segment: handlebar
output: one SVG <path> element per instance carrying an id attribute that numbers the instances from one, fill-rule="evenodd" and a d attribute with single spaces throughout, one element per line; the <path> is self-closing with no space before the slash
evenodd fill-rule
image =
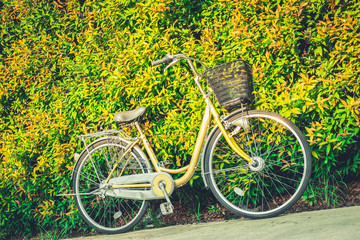
<path id="1" fill-rule="evenodd" d="M 169 63 L 172 62 L 173 58 L 171 55 L 166 55 L 166 56 L 160 59 L 153 62 L 152 61 L 152 66 L 154 66 L 165 63 Z"/>
<path id="2" fill-rule="evenodd" d="M 169 63 L 169 65 L 165 68 L 164 72 L 171 66 L 177 63 L 179 60 L 186 59 L 195 77 L 194 80 L 198 87 L 204 98 L 207 98 L 207 96 L 199 82 L 202 78 L 202 74 L 196 71 L 193 61 L 199 62 L 201 65 L 207 69 L 208 69 L 205 64 L 193 58 L 191 58 L 183 54 L 177 54 L 173 55 L 167 54 L 166 56 L 160 59 L 153 62 L 152 61 L 152 66 L 154 66 L 165 63 Z"/>
<path id="3" fill-rule="evenodd" d="M 205 64 L 195 59 L 189 57 L 183 54 L 177 54 L 173 55 L 167 54 L 166 56 L 162 58 L 151 63 L 152 65 L 153 66 L 154 66 L 165 63 L 170 63 L 165 69 L 165 70 L 176 63 L 180 60 L 182 59 L 186 59 L 187 60 L 190 67 L 195 76 L 201 76 L 201 74 L 200 74 L 196 71 L 192 61 L 196 61 L 200 63 L 206 68 Z"/>

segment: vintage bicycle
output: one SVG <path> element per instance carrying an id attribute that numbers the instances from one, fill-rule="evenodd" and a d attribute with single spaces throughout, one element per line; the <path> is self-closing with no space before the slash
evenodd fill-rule
<path id="1" fill-rule="evenodd" d="M 168 169 L 158 160 L 140 126 L 147 109 L 146 107 L 140 107 L 134 110 L 116 113 L 113 120 L 120 124 L 130 125 L 138 131 L 138 137 L 132 138 L 122 129 L 117 129 L 79 136 L 85 144 L 84 150 L 79 154 L 75 154 L 76 162 L 72 172 L 73 190 L 73 195 L 80 214 L 91 227 L 106 234 L 121 233 L 134 227 L 142 218 L 146 212 L 150 200 L 165 199 L 159 206 L 164 215 L 174 213 L 170 197 L 175 188 L 181 187 L 191 179 L 201 159 L 201 174 L 205 184 L 221 204 L 234 213 L 249 218 L 263 218 L 272 217 L 282 213 L 294 205 L 304 192 L 308 184 L 311 173 L 311 155 L 307 141 L 297 126 L 289 120 L 276 113 L 260 110 L 250 110 L 248 106 L 252 96 L 252 67 L 244 61 L 232 61 L 204 71 L 204 78 L 197 70 L 194 61 L 198 61 L 183 54 L 169 55 L 152 63 L 153 66 L 165 63 L 169 64 L 166 69 L 182 60 L 187 61 L 194 76 L 194 80 L 206 104 L 203 118 L 190 162 L 187 166 L 176 169 Z M 221 107 L 234 110 L 224 117 L 220 115 L 199 81 L 206 78 Z M 209 134 L 208 130 L 213 117 L 215 125 Z M 172 174 L 185 173 L 174 181 Z M 140 144 L 144 145 L 147 155 L 140 149 Z M 89 144 L 84 140 L 98 138 Z"/>

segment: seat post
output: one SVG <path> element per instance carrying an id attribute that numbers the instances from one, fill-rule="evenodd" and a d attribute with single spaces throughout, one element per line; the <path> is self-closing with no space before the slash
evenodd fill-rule
<path id="1" fill-rule="evenodd" d="M 138 122 L 137 121 L 133 123 L 136 126 L 137 130 L 139 133 L 144 145 L 147 152 L 156 171 L 157 172 L 161 172 L 160 168 L 159 167 L 159 162 L 156 157 L 153 150 L 152 149 L 145 135 L 144 135 L 142 130 Z"/>
<path id="2" fill-rule="evenodd" d="M 143 133 L 143 132 L 138 122 L 136 121 L 135 120 L 134 125 L 135 125 L 137 130 L 139 133 L 141 138 L 143 139 L 145 136 Z"/>

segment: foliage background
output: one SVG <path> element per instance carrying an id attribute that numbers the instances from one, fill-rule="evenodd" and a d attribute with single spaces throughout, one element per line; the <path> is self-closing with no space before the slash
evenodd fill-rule
<path id="1" fill-rule="evenodd" d="M 0 239 L 15 236 L 29 237 L 39 232 L 60 228 L 63 232 L 88 228 L 77 213 L 72 199 L 54 196 L 69 189 L 71 170 L 74 164 L 73 155 L 81 146 L 75 136 L 82 134 L 116 127 L 111 118 L 117 111 L 128 110 L 140 105 L 148 106 L 145 128 L 151 139 L 160 160 L 173 160 L 174 165 L 183 165 L 189 160 L 204 105 L 185 65 L 173 68 L 166 74 L 162 73 L 163 67 L 150 68 L 150 63 L 168 53 L 182 53 L 195 57 L 211 66 L 241 57 L 253 65 L 256 102 L 255 108 L 276 111 L 294 121 L 306 135 L 312 149 L 314 176 L 315 181 L 303 197 L 311 205 L 322 190 L 316 187 L 318 182 L 335 183 L 344 178 L 359 177 L 360 169 L 359 120 L 360 22 L 360 0 L 301 1 L 261 0 L 207 0 L 203 1 L 175 0 L 134 1 L 128 0 L 1 0 L 0 5 Z M 189 191 L 194 188 L 203 191 L 197 174 Z"/>

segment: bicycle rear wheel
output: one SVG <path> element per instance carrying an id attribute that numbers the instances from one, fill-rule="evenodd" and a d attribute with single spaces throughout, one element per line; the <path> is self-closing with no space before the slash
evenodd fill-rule
<path id="1" fill-rule="evenodd" d="M 101 192 L 97 192 L 111 171 L 113 165 L 123 154 L 124 150 L 128 144 L 124 139 L 109 137 L 93 143 L 88 146 L 89 151 L 85 150 L 79 159 L 74 169 L 73 189 L 75 194 L 75 199 L 76 205 L 82 217 L 91 226 L 102 233 L 111 234 L 124 232 L 135 226 L 141 219 L 145 213 L 148 206 L 148 201 L 142 200 L 136 200 L 113 197 L 106 195 L 106 191 Z M 140 149 L 133 148 L 131 152 L 125 156 L 113 174 L 117 177 L 122 171 L 122 176 L 137 174 L 148 173 L 150 168 L 148 162 L 141 157 Z M 128 159 L 128 164 L 124 164 Z"/>
<path id="2" fill-rule="evenodd" d="M 223 205 L 236 214 L 251 218 L 263 218 L 276 216 L 293 206 L 306 189 L 311 173 L 311 156 L 308 144 L 303 134 L 290 120 L 284 118 L 278 114 L 259 110 L 244 112 L 235 112 L 226 119 L 230 126 L 228 130 L 234 134 L 233 138 L 244 151 L 251 157 L 253 164 L 249 164 L 246 160 L 236 154 L 227 143 L 218 127 L 213 131 L 205 148 L 204 174 L 206 182 L 215 196 Z M 237 120 L 237 126 L 233 124 Z"/>

